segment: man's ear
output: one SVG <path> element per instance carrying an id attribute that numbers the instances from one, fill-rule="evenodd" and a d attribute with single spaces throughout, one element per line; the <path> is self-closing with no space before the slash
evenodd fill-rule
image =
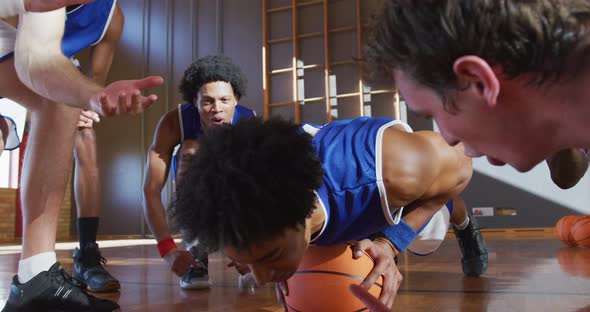
<path id="1" fill-rule="evenodd" d="M 454 62 L 453 69 L 455 74 L 458 78 L 461 86 L 463 82 L 469 83 L 467 89 L 473 91 L 477 97 L 478 96 L 485 100 L 486 104 L 490 107 L 495 107 L 500 90 L 500 85 L 496 74 L 489 64 L 484 60 L 477 56 L 469 55 L 460 57 Z"/>

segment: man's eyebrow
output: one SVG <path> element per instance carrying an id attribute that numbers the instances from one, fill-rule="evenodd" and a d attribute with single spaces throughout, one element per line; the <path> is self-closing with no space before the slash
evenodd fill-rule
<path id="1" fill-rule="evenodd" d="M 212 99 L 216 98 L 216 97 L 216 96 L 205 94 L 202 93 L 201 96 L 203 98 Z M 232 96 L 229 94 L 225 94 L 223 95 L 217 96 L 218 99 L 219 98 L 229 98 Z"/>

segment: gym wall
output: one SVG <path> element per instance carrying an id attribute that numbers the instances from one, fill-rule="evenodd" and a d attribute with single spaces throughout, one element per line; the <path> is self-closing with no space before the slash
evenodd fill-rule
<path id="1" fill-rule="evenodd" d="M 108 80 L 135 78 L 152 74 L 163 75 L 166 80 L 165 85 L 154 90 L 160 99 L 141 116 L 128 116 L 105 119 L 97 126 L 99 160 L 101 168 L 102 204 L 101 234 L 117 235 L 128 234 L 150 234 L 142 215 L 142 184 L 145 154 L 152 140 L 154 130 L 161 116 L 180 103 L 177 86 L 185 68 L 195 59 L 210 54 L 223 53 L 231 57 L 247 74 L 249 81 L 248 94 L 240 103 L 256 110 L 260 116 L 264 113 L 263 68 L 262 56 L 263 38 L 263 0 L 144 0 L 140 1 L 119 1 L 126 17 L 124 30 Z M 511 168 L 493 168 L 478 159 L 475 164 L 476 172 L 472 183 L 464 194 L 468 205 L 479 207 L 512 207 L 517 209 L 517 216 L 480 217 L 481 223 L 489 227 L 550 227 L 561 216 L 577 211 L 590 213 L 590 199 L 587 190 L 590 183 L 586 177 L 579 186 L 569 191 L 562 191 L 553 186 L 548 176 L 541 167 L 526 175 L 515 174 Z M 354 117 L 361 114 L 379 116 L 392 116 L 393 94 L 373 96 L 373 107 L 369 112 L 357 109 L 353 99 L 338 99 L 339 115 L 333 119 Z M 321 37 L 310 37 L 301 41 L 298 52 L 304 65 L 322 62 L 326 58 Z M 322 31 L 322 13 L 308 4 L 298 9 L 298 33 Z M 331 57 L 355 58 L 353 45 L 357 46 L 355 33 L 343 33 L 338 36 L 331 36 Z M 330 23 L 345 25 L 350 15 L 355 15 L 355 0 L 330 0 Z M 290 12 L 286 11 L 274 16 L 268 15 L 270 39 L 288 35 L 293 32 Z M 302 83 L 304 91 L 300 99 L 325 95 L 323 75 L 306 71 Z M 293 78 L 277 76 L 271 77 L 271 101 L 281 101 L 281 97 L 293 98 Z M 293 55 L 292 44 L 286 42 L 275 47 L 269 57 L 269 70 L 290 66 L 289 58 L 281 59 L 285 55 Z M 323 122 L 327 119 L 324 103 L 306 103 L 300 106 L 302 121 Z M 338 79 L 338 93 L 347 93 L 346 86 L 354 86 L 359 77 L 355 67 L 332 68 Z M 408 113 L 407 120 L 415 129 L 432 129 L 432 123 Z M 294 105 L 276 109 L 272 113 L 294 118 Z M 291 0 L 268 0 L 269 7 L 279 7 L 293 4 Z M 379 0 L 362 0 L 364 17 L 367 10 L 378 5 Z M 162 193 L 165 204 L 169 202 L 171 188 Z M 307 0 L 296 2 L 302 4 L 316 2 Z"/>

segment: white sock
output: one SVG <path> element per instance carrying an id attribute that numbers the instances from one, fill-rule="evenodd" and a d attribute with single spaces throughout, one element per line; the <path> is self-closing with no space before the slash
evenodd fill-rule
<path id="1" fill-rule="evenodd" d="M 55 252 L 44 252 L 19 261 L 18 272 L 17 276 L 20 283 L 26 283 L 40 273 L 44 271 L 48 271 L 52 265 L 56 263 L 57 261 Z"/>
<path id="2" fill-rule="evenodd" d="M 468 225 L 470 220 L 469 216 L 466 216 L 466 218 L 462 223 L 458 225 L 454 225 L 457 230 L 464 230 Z"/>

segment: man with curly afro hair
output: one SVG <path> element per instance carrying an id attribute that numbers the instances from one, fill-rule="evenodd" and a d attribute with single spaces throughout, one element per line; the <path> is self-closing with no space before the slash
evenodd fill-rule
<path id="1" fill-rule="evenodd" d="M 284 294 L 288 292 L 286 280 L 293 275 L 310 243 L 321 245 L 333 245 L 353 241 L 354 258 L 359 258 L 365 250 L 375 261 L 375 266 L 360 286 L 367 288 L 383 275 L 383 287 L 379 300 L 390 308 L 402 278 L 393 259 L 405 249 L 423 255 L 433 252 L 444 239 L 450 222 L 464 229 L 470 234 L 461 236 L 468 253 L 463 256 L 467 261 L 487 261 L 487 253 L 478 229 L 471 222 L 461 201 L 454 210 L 452 200 L 467 186 L 472 174 L 471 158 L 465 156 L 462 144 L 450 148 L 438 133 L 430 131 L 413 132 L 407 124 L 394 119 L 363 117 L 332 122 L 322 126 L 298 125 L 276 117 L 266 121 L 254 117 L 235 124 L 209 128 L 199 142 L 199 149 L 184 176 L 172 209 L 172 217 L 189 240 L 196 239 L 207 244 L 211 250 L 221 249 L 236 265 L 249 268 L 259 286 L 273 281 L 284 307 Z"/>
<path id="2" fill-rule="evenodd" d="M 208 257 L 206 245 L 198 244 L 187 244 L 188 250 L 178 249 L 171 236 L 161 195 L 169 174 L 176 185 L 180 185 L 187 161 L 199 148 L 199 140 L 205 129 L 227 123 L 232 123 L 239 119 L 254 116 L 255 112 L 237 103 L 245 95 L 247 80 L 241 69 L 226 56 L 215 55 L 200 58 L 187 68 L 179 87 L 184 103 L 165 114 L 160 120 L 155 132 L 153 141 L 148 151 L 143 190 L 144 200 L 144 211 L 147 222 L 158 243 L 158 250 L 173 272 L 180 277 L 180 286 L 184 289 L 201 289 L 210 287 L 208 272 Z"/>

